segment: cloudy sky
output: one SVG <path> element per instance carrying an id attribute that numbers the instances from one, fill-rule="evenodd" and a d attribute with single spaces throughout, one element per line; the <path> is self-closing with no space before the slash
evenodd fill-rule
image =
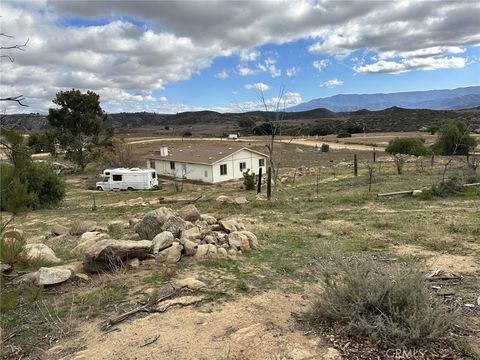
<path id="1" fill-rule="evenodd" d="M 94 91 L 100 94 L 103 109 L 109 112 L 129 111 L 174 112 L 204 109 L 235 112 L 259 108 L 258 95 L 262 90 L 268 104 L 273 103 L 281 88 L 285 90 L 285 106 L 289 106 L 313 99 L 343 93 L 368 93 L 453 88 L 480 84 L 480 1 L 474 1 L 273 1 L 71 1 L 13 1 L 3 0 L 1 4 L 1 33 L 15 37 L 1 36 L 2 47 L 29 41 L 24 51 L 3 51 L 1 61 L 1 96 L 24 94 L 29 108 L 23 109 L 2 103 L 2 112 L 46 112 L 56 92 L 73 88 Z"/>

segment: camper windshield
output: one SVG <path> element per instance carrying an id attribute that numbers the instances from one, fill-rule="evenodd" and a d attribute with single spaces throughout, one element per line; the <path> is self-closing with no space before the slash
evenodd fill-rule
<path id="1" fill-rule="evenodd" d="M 102 183 L 103 182 L 108 182 L 109 180 L 109 176 L 100 175 Z"/>

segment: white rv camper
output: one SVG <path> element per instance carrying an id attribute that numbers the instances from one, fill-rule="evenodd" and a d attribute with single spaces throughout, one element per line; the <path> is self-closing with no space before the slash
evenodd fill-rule
<path id="1" fill-rule="evenodd" d="M 133 168 L 129 169 L 125 168 L 117 168 L 115 169 L 105 169 L 99 177 L 102 177 L 102 181 L 96 183 L 96 189 L 101 191 L 106 190 L 149 190 L 158 188 L 158 182 L 155 169 L 147 169 Z"/>

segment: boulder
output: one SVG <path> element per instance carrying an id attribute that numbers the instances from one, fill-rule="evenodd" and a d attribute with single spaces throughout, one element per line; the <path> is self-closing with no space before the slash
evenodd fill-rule
<path id="1" fill-rule="evenodd" d="M 419 196 L 423 194 L 423 191 L 421 190 L 413 190 L 412 195 L 413 196 Z"/>
<path id="2" fill-rule="evenodd" d="M 213 259 L 217 258 L 217 249 L 215 245 L 209 244 L 203 244 L 198 246 L 197 251 L 194 257 L 197 261 L 208 259 Z"/>
<path id="3" fill-rule="evenodd" d="M 36 271 L 34 272 L 27 273 L 16 278 L 11 282 L 15 285 L 26 284 L 35 284 L 38 278 L 38 271 Z"/>
<path id="4" fill-rule="evenodd" d="M 96 229 L 97 225 L 98 224 L 94 221 L 75 221 L 72 225 L 70 229 L 70 234 L 73 235 L 81 235 L 86 232 L 93 231 Z"/>
<path id="5" fill-rule="evenodd" d="M 173 264 L 178 262 L 181 258 L 181 253 L 183 249 L 183 246 L 177 242 L 174 242 L 171 246 L 164 250 L 158 253 L 156 257 L 156 261 L 160 263 L 164 263 Z"/>
<path id="6" fill-rule="evenodd" d="M 54 254 L 56 253 L 46 245 L 41 243 L 35 243 L 31 244 L 26 244 L 22 252 L 22 256 L 26 258 L 34 260 L 35 259 L 42 261 L 45 261 L 53 263 L 57 263 L 62 261 Z"/>
<path id="7" fill-rule="evenodd" d="M 195 226 L 191 228 L 183 231 L 182 234 L 182 238 L 195 242 L 196 240 L 201 238 L 202 236 L 202 235 L 199 228 L 196 226 Z"/>
<path id="8" fill-rule="evenodd" d="M 129 221 L 129 228 L 134 228 L 136 224 L 137 225 L 140 221 L 140 219 L 136 218 L 130 218 Z"/>
<path id="9" fill-rule="evenodd" d="M 221 220 L 218 222 L 221 227 L 225 232 L 229 233 L 237 231 L 237 227 L 230 221 Z"/>
<path id="10" fill-rule="evenodd" d="M 240 233 L 246 236 L 248 236 L 247 237 L 249 241 L 249 245 L 252 250 L 257 250 L 259 247 L 259 243 L 257 238 L 256 235 L 249 231 L 243 230 L 244 231 L 240 231 Z"/>
<path id="11" fill-rule="evenodd" d="M 198 246 L 197 244 L 189 240 L 184 240 L 183 244 L 185 253 L 188 256 L 193 256 L 197 252 Z"/>
<path id="12" fill-rule="evenodd" d="M 35 283 L 38 285 L 53 285 L 57 284 L 62 283 L 70 279 L 73 275 L 72 271 L 68 269 L 61 267 L 51 267 L 49 268 L 45 267 L 41 267 L 37 273 L 37 277 Z"/>
<path id="13" fill-rule="evenodd" d="M 214 236 L 212 235 L 208 235 L 204 237 L 203 242 L 208 243 L 206 244 L 211 244 L 215 245 L 216 244 L 216 240 Z"/>
<path id="14" fill-rule="evenodd" d="M 94 244 L 99 241 L 110 238 L 108 234 L 95 231 L 91 232 L 90 231 L 82 234 L 79 240 L 79 241 L 78 245 L 73 248 L 72 251 L 73 254 L 79 256 L 79 255 L 83 255 L 86 250 Z"/>
<path id="15" fill-rule="evenodd" d="M 202 218 L 197 208 L 192 204 L 190 204 L 185 206 L 178 210 L 178 216 L 187 221 L 195 222 L 196 221 Z"/>
<path id="16" fill-rule="evenodd" d="M 107 229 L 108 233 L 113 234 L 118 234 L 122 233 L 125 228 L 125 225 L 123 221 L 119 220 L 113 220 L 115 221 L 110 221 L 107 225 Z"/>
<path id="17" fill-rule="evenodd" d="M 141 239 L 146 239 L 151 240 L 158 234 L 164 230 L 162 227 L 169 218 L 175 216 L 174 212 L 168 208 L 163 207 L 158 209 L 151 211 L 144 215 L 142 219 L 136 224 L 134 228 L 137 233 Z"/>
<path id="18" fill-rule="evenodd" d="M 67 234 L 69 233 L 69 232 L 68 228 L 59 224 L 54 224 L 51 229 L 51 233 L 56 236 Z"/>
<path id="19" fill-rule="evenodd" d="M 202 214 L 201 216 L 201 220 L 205 221 L 208 225 L 212 225 L 217 223 L 217 219 L 214 217 L 210 215 L 206 214 Z"/>
<path id="20" fill-rule="evenodd" d="M 184 288 L 188 288 L 192 290 L 198 290 L 206 287 L 205 283 L 201 281 L 191 277 L 187 277 L 189 278 L 180 279 L 175 281 L 173 285 L 174 288 L 177 289 Z"/>
<path id="21" fill-rule="evenodd" d="M 226 220 L 224 221 L 235 226 L 236 230 L 241 231 L 246 229 L 244 225 L 233 219 L 229 219 L 231 220 Z"/>
<path id="22" fill-rule="evenodd" d="M 228 196 L 222 195 L 221 195 L 216 198 L 216 202 L 222 204 L 231 204 L 235 203 L 234 199 Z"/>
<path id="23" fill-rule="evenodd" d="M 4 263 L 0 262 L 0 273 L 7 273 L 11 271 L 12 267 L 12 266 L 6 263 Z"/>
<path id="24" fill-rule="evenodd" d="M 251 250 L 249 239 L 246 235 L 241 232 L 237 231 L 233 232 L 228 235 L 228 242 L 231 247 L 237 250 L 240 250 L 247 251 Z"/>
<path id="25" fill-rule="evenodd" d="M 173 237 L 179 238 L 181 235 L 182 231 L 183 231 L 193 226 L 190 222 L 190 224 L 178 216 L 172 216 L 163 224 L 162 228 L 161 226 L 162 231 L 169 231 L 175 236 Z"/>
<path id="26" fill-rule="evenodd" d="M 226 249 L 222 247 L 218 247 L 220 248 L 217 248 L 217 254 L 218 258 L 224 258 L 228 257 L 228 254 Z"/>
<path id="27" fill-rule="evenodd" d="M 98 272 L 111 269 L 115 269 L 122 265 L 122 262 L 134 258 L 145 259 L 149 253 L 152 247 L 152 242 L 148 240 L 134 241 L 104 239 L 97 242 L 88 248 L 85 252 L 85 257 L 83 263 L 84 268 L 86 272 Z"/>
<path id="28" fill-rule="evenodd" d="M 157 254 L 160 251 L 172 245 L 174 241 L 174 237 L 172 233 L 168 231 L 164 231 L 154 237 L 152 241 L 153 244 L 152 251 L 153 254 Z"/>
<path id="29" fill-rule="evenodd" d="M 235 197 L 234 201 L 235 203 L 236 204 L 241 205 L 249 203 L 249 201 L 245 198 L 247 197 L 242 196 L 240 197 Z"/>
<path id="30" fill-rule="evenodd" d="M 74 275 L 85 272 L 84 271 L 83 264 L 84 263 L 80 261 L 77 261 L 67 264 L 54 267 L 57 269 L 63 269 L 70 270 L 73 274 Z"/>

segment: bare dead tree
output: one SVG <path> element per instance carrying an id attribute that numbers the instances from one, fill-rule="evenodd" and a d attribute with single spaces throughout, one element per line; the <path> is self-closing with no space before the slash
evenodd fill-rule
<path id="1" fill-rule="evenodd" d="M 0 45 L 0 58 L 6 58 L 12 62 L 14 62 L 14 57 L 10 54 L 3 53 L 8 50 L 24 51 L 27 45 L 29 40 L 28 39 L 22 44 L 4 45 Z M 0 101 L 12 101 L 16 103 L 21 106 L 27 107 L 28 105 L 24 104 L 23 102 L 25 99 L 23 95 L 19 95 L 15 96 L 11 96 L 5 97 L 0 98 Z M 14 37 L 10 35 L 4 33 L 0 33 L 0 38 L 8 38 L 13 39 Z"/>

